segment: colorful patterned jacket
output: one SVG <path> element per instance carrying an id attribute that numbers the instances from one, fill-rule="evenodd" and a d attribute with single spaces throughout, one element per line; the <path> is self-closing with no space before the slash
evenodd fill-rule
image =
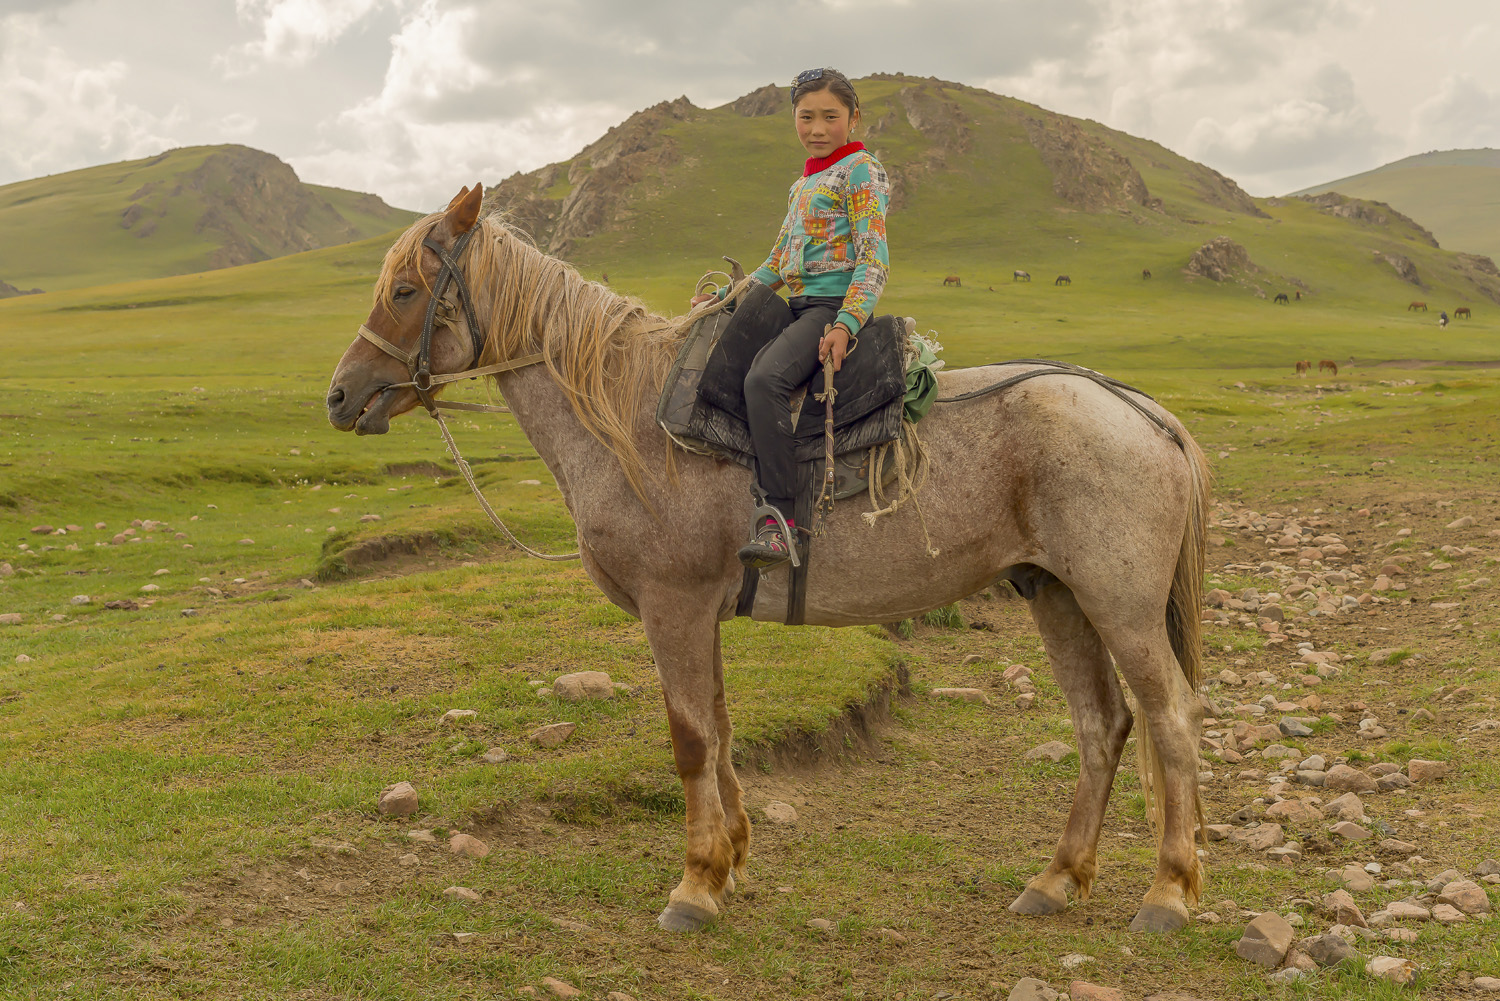
<path id="1" fill-rule="evenodd" d="M 752 276 L 769 287 L 783 282 L 791 296 L 843 297 L 838 319 L 855 335 L 869 319 L 886 282 L 889 268 L 885 219 L 890 184 L 881 163 L 860 144 L 850 144 L 858 148 L 836 160 L 809 160 L 809 172 L 790 188 L 788 211 L 772 251 Z"/>

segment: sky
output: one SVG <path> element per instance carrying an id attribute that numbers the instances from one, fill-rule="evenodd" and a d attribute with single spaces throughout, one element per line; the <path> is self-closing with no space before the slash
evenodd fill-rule
<path id="1" fill-rule="evenodd" d="M 393 205 L 420 210 L 441 208 L 462 183 L 486 182 L 568 158 L 633 112 L 683 94 L 699 107 L 714 107 L 810 66 L 831 65 L 856 78 L 877 71 L 933 76 L 984 88 L 1154 140 L 1233 178 L 1254 195 L 1282 194 L 1432 149 L 1500 147 L 1500 5 L 1491 0 L 800 0 L 175 0 L 0 0 L 0 184 L 202 144 L 242 142 L 290 162 L 304 181 L 378 193 Z"/>

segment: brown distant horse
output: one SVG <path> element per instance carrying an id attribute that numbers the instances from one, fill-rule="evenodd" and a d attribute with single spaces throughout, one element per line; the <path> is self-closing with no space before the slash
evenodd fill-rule
<path id="1" fill-rule="evenodd" d="M 1307 360 L 1299 360 L 1295 362 L 1295 370 L 1298 375 L 1305 375 L 1309 373 L 1311 366 L 1311 362 Z"/>
<path id="2" fill-rule="evenodd" d="M 1465 306 L 1455 307 L 1454 314 L 1454 318 L 1471 318 L 1471 312 L 1470 307 Z"/>
<path id="3" fill-rule="evenodd" d="M 1338 366 L 1336 362 L 1332 360 L 1320 360 L 1318 364 L 1318 369 L 1320 374 L 1326 370 L 1335 376 L 1338 374 Z"/>
<path id="4" fill-rule="evenodd" d="M 601 272 L 601 279 L 604 285 L 609 285 L 609 277 L 607 272 Z"/>
<path id="5" fill-rule="evenodd" d="M 1071 285 L 1071 278 L 1067 275 L 1059 275 L 1054 282 L 1055 286 L 1060 285 Z"/>
<path id="6" fill-rule="evenodd" d="M 959 276 L 951 275 L 944 278 L 942 283 L 945 288 L 951 285 L 961 287 L 961 280 Z"/>
<path id="7" fill-rule="evenodd" d="M 1142 279 L 1150 279 L 1152 276 L 1150 269 L 1142 269 Z"/>
<path id="8" fill-rule="evenodd" d="M 1075 796 L 1053 858 L 1010 906 L 1017 914 L 1054 915 L 1090 895 L 1097 869 L 1097 848 L 1120 756 L 1135 723 L 1143 794 L 1157 834 L 1155 875 L 1131 929 L 1166 932 L 1185 926 L 1203 880 L 1193 831 L 1203 818 L 1199 794 L 1201 616 L 1209 493 L 1207 463 L 1181 422 L 1149 398 L 1126 394 L 1171 430 L 1169 435 L 1106 388 L 1080 377 L 1035 377 L 1020 388 L 955 399 L 1035 366 L 1015 363 L 938 373 L 940 399 L 920 424 L 927 476 L 911 503 L 869 524 L 862 499 L 843 501 L 829 514 L 807 576 L 805 620 L 830 627 L 902 620 L 1010 580 L 1027 599 L 1059 688 L 1068 700 L 1080 761 Z M 577 529 L 583 568 L 610 600 L 641 621 L 659 674 L 675 762 L 685 793 L 685 869 L 657 922 L 668 930 L 697 930 L 720 914 L 749 860 L 751 828 L 732 757 L 719 624 L 735 616 L 744 574 L 735 552 L 744 543 L 753 507 L 750 470 L 706 455 L 679 453 L 669 474 L 671 442 L 654 421 L 659 391 L 684 339 L 685 323 L 663 319 L 537 249 L 493 214 L 480 220 L 481 189 L 461 190 L 446 210 L 415 221 L 386 254 L 365 325 L 339 361 L 326 399 L 334 428 L 378 435 L 420 402 L 416 387 L 489 369 L 519 425 L 554 476 Z M 787 604 L 787 573 L 764 574 L 751 613 L 758 620 L 782 620 Z M 429 351 L 419 347 L 433 294 L 449 302 L 429 323 Z M 463 280 L 446 295 L 446 258 Z M 1120 677 L 1136 698 L 1134 720 Z"/>
<path id="9" fill-rule="evenodd" d="M 1408 311 L 1414 311 L 1418 310 L 1423 311 L 1428 311 L 1428 307 L 1426 303 L 1422 301 L 1413 301 L 1407 307 Z"/>

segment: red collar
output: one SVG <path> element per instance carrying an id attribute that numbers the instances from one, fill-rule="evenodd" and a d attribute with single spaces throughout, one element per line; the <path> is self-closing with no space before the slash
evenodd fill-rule
<path id="1" fill-rule="evenodd" d="M 855 152 L 865 150 L 863 142 L 855 141 L 842 146 L 827 157 L 806 159 L 803 176 L 807 177 L 825 170 L 845 157 Z"/>

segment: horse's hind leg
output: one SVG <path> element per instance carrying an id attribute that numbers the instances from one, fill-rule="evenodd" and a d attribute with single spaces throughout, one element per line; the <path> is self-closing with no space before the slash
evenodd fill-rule
<path id="1" fill-rule="evenodd" d="M 1133 721 L 1107 650 L 1094 627 L 1083 614 L 1071 590 L 1054 578 L 1039 590 L 1030 605 L 1056 679 L 1067 699 L 1079 746 L 1080 775 L 1069 817 L 1050 863 L 1009 907 L 1018 914 L 1045 915 L 1064 910 L 1071 892 L 1087 900 L 1095 874 L 1097 845 L 1116 769 Z"/>
<path id="2" fill-rule="evenodd" d="M 658 918 L 658 925 L 670 931 L 696 931 L 717 916 L 737 851 L 726 826 L 725 808 L 720 796 L 721 778 L 720 718 L 728 719 L 716 685 L 714 668 L 717 624 L 711 610 L 687 607 L 679 595 L 673 599 L 641 606 L 642 620 L 656 661 L 666 706 L 675 763 L 684 788 L 686 811 L 686 855 L 684 875 L 670 895 L 668 905 Z M 736 804 L 736 812 L 743 818 L 743 809 Z"/>
<path id="3" fill-rule="evenodd" d="M 732 762 L 732 726 L 724 694 L 723 671 L 719 623 L 714 625 L 713 667 L 715 691 L 714 711 L 718 740 L 716 772 L 719 795 L 724 815 L 726 828 L 733 850 L 733 868 L 728 877 L 726 892 L 733 892 L 736 873 L 743 879 L 750 851 L 751 837 L 750 820 L 743 806 L 742 791 Z"/>

